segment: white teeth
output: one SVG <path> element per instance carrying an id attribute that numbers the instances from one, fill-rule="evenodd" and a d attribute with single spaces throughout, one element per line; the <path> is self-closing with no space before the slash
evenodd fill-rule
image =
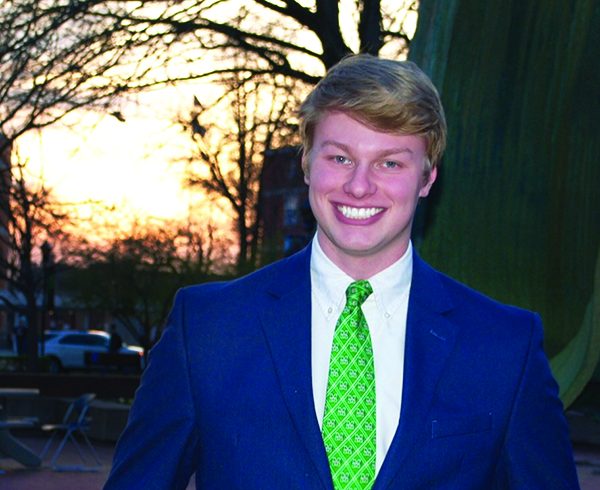
<path id="1" fill-rule="evenodd" d="M 347 218 L 351 219 L 362 220 L 367 219 L 377 214 L 383 210 L 383 208 L 358 208 L 346 206 L 338 206 L 337 209 Z"/>

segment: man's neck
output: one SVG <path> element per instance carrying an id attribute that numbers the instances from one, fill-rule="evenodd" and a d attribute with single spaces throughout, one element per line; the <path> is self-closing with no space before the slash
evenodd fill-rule
<path id="1" fill-rule="evenodd" d="M 394 264 L 404 256 L 409 246 L 410 241 L 406 243 L 403 247 L 398 247 L 394 254 L 383 254 L 379 256 L 367 255 L 353 255 L 340 253 L 335 249 L 331 247 L 327 247 L 319 238 L 319 233 L 317 233 L 315 238 L 318 242 L 321 249 L 327 258 L 332 261 L 335 265 L 354 280 L 367 280 Z"/>

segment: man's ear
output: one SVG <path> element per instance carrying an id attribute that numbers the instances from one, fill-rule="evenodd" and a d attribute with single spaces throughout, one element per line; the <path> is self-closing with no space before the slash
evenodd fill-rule
<path id="1" fill-rule="evenodd" d="M 437 177 L 437 166 L 432 168 L 431 168 L 429 172 L 424 177 L 424 183 L 419 192 L 419 197 L 424 197 L 428 196 L 431 188 Z"/>
<path id="2" fill-rule="evenodd" d="M 307 155 L 303 154 L 301 162 L 302 169 L 304 173 L 304 182 L 308 185 L 310 185 L 310 171 L 309 160 Z"/>

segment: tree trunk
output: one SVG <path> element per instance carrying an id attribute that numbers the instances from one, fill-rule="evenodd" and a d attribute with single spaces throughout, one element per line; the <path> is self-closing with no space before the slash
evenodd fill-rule
<path id="1" fill-rule="evenodd" d="M 416 231 L 424 235 L 420 251 L 433 265 L 500 300 L 540 312 L 545 323 L 547 354 L 571 360 L 553 364 L 564 402 L 570 402 L 589 379 L 600 354 L 600 273 L 594 274 L 600 243 L 600 194 L 596 189 L 600 180 L 598 122 L 600 111 L 600 11 L 595 0 L 549 0 L 542 5 L 534 0 L 482 2 L 475 0 L 456 0 L 445 3 L 423 0 L 420 7 L 419 23 L 409 56 L 429 73 L 442 94 L 449 127 L 449 143 L 437 188 L 420 214 Z"/>
<path id="2" fill-rule="evenodd" d="M 36 304 L 34 295 L 27 295 L 26 302 L 27 334 L 26 332 L 26 354 L 27 358 L 26 363 L 26 368 L 28 372 L 36 372 L 39 366 L 38 359 L 39 330 L 38 317 L 38 309 Z"/>
<path id="3" fill-rule="evenodd" d="M 245 206 L 242 206 L 237 216 L 238 240 L 240 246 L 237 264 L 237 270 L 239 274 L 247 272 L 248 264 L 248 229 L 245 221 L 246 217 L 246 210 Z"/>

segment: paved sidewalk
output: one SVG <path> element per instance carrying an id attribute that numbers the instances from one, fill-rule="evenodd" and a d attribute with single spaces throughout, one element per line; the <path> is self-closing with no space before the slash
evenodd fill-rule
<path id="1" fill-rule="evenodd" d="M 113 445 L 104 443 L 94 442 L 94 446 L 97 450 L 103 463 L 101 471 L 91 473 L 55 472 L 46 466 L 36 470 L 25 468 L 12 460 L 0 459 L 0 470 L 5 471 L 0 476 L 0 490 L 100 490 L 108 475 L 113 452 Z M 593 445 L 577 444 L 575 448 L 575 460 L 582 490 L 600 490 L 600 446 Z M 18 438 L 36 452 L 41 451 L 45 440 L 42 436 L 32 435 L 25 435 Z M 64 464 L 80 464 L 81 460 L 75 450 L 70 443 L 63 454 L 65 458 L 60 460 Z M 186 490 L 194 490 L 195 486 L 192 480 Z"/>
<path id="2" fill-rule="evenodd" d="M 575 459 L 580 485 L 582 490 L 600 490 L 600 446 L 583 445 L 577 444 L 574 447 Z"/>
<path id="3" fill-rule="evenodd" d="M 102 468 L 97 472 L 76 473 L 72 472 L 55 472 L 48 468 L 49 456 L 45 462 L 45 466 L 40 469 L 29 469 L 10 459 L 0 459 L 0 470 L 5 471 L 0 476 L 0 489 L 5 490 L 83 490 L 100 489 L 107 477 L 114 448 L 112 444 L 93 442 L 103 464 Z M 44 436 L 18 435 L 19 440 L 39 455 L 46 440 Z M 81 459 L 76 451 L 69 442 L 59 461 L 60 464 L 81 464 Z"/>
<path id="4" fill-rule="evenodd" d="M 39 469 L 29 469 L 12 460 L 0 458 L 0 490 L 97 490 L 101 489 L 108 476 L 114 450 L 114 444 L 92 441 L 103 464 L 100 470 L 92 472 L 57 472 L 48 467 L 51 454 L 47 456 L 43 467 Z M 81 459 L 72 443 L 67 443 L 57 463 L 63 465 L 82 465 Z M 25 435 L 17 434 L 20 441 L 39 455 L 47 439 L 44 435 Z M 195 486 L 192 480 L 186 490 L 195 490 Z"/>

